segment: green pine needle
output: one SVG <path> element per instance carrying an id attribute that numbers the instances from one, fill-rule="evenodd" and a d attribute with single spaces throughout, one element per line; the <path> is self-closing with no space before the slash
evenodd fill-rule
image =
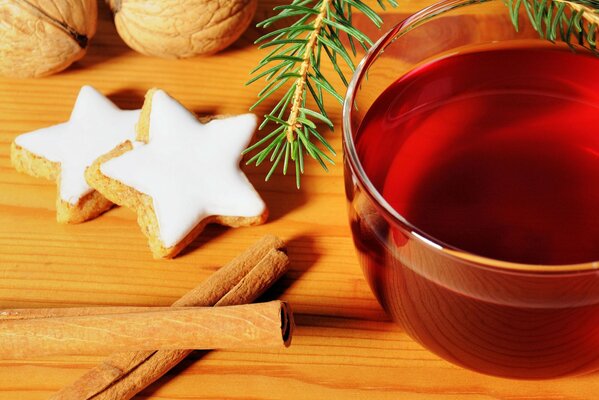
<path id="1" fill-rule="evenodd" d="M 383 21 L 376 11 L 360 0 L 292 0 L 290 4 L 273 7 L 279 13 L 259 23 L 257 27 L 266 28 L 277 22 L 291 21 L 291 25 L 266 33 L 255 42 L 259 47 L 270 51 L 251 72 L 253 76 L 247 84 L 263 80 L 265 84 L 251 110 L 273 96 L 280 96 L 278 101 L 264 117 L 259 129 L 271 127 L 270 132 L 243 152 L 256 152 L 246 163 L 258 165 L 267 160 L 272 164 L 266 176 L 267 181 L 280 166 L 284 175 L 291 169 L 296 177 L 296 186 L 300 188 L 300 179 L 304 171 L 304 155 L 311 157 L 327 170 L 326 163 L 334 164 L 335 151 L 318 129 L 318 125 L 325 125 L 333 131 L 334 126 L 326 111 L 324 96 L 326 92 L 342 104 L 343 94 L 338 92 L 321 69 L 321 60 L 324 53 L 343 84 L 347 87 L 349 79 L 339 62 L 352 74 L 355 68 L 356 45 L 366 50 L 374 43 L 352 24 L 352 13 L 357 10 L 370 19 L 373 24 L 380 28 Z M 599 22 L 599 0 L 504 0 L 516 31 L 520 25 L 520 12 L 523 8 L 527 19 L 542 38 L 554 41 L 559 39 L 571 45 L 575 43 L 596 52 L 597 35 Z M 386 3 L 395 8 L 398 3 L 394 0 L 376 0 L 383 11 Z M 306 105 L 308 97 L 313 100 L 314 108 Z M 342 41 L 347 38 L 348 46 Z"/>
<path id="2" fill-rule="evenodd" d="M 278 6 L 273 9 L 279 13 L 261 22 L 257 26 L 266 28 L 276 22 L 297 18 L 291 25 L 267 33 L 254 42 L 262 48 L 273 48 L 252 72 L 253 76 L 247 84 L 263 80 L 265 85 L 258 95 L 258 99 L 251 109 L 255 108 L 277 93 L 284 94 L 265 116 L 260 128 L 272 127 L 269 133 L 243 152 L 256 152 L 246 163 L 258 165 L 268 159 L 273 164 L 265 177 L 267 181 L 280 165 L 284 175 L 290 170 L 290 165 L 295 164 L 291 170 L 296 174 L 296 186 L 300 188 L 300 178 L 304 171 L 304 154 L 308 155 L 326 169 L 326 163 L 333 164 L 334 149 L 318 131 L 318 125 L 324 125 L 333 130 L 334 126 L 326 112 L 324 94 L 326 92 L 342 104 L 344 93 L 339 93 L 321 71 L 321 58 L 324 53 L 344 85 L 348 86 L 349 76 L 339 64 L 341 59 L 352 74 L 355 68 L 356 43 L 367 49 L 373 42 L 352 24 L 352 11 L 357 10 L 365 15 L 379 28 L 382 24 L 382 19 L 373 9 L 360 0 L 292 0 L 291 4 Z M 348 38 L 352 56 L 342 41 L 342 36 Z M 308 96 L 314 101 L 315 109 L 309 108 L 306 104 Z M 392 0 L 386 1 L 394 7 L 398 4 Z"/>
<path id="3" fill-rule="evenodd" d="M 509 14 L 517 31 L 519 27 L 520 11 L 523 6 L 528 19 L 541 38 L 553 41 L 560 40 L 571 46 L 575 44 L 582 46 L 596 53 L 597 26 L 599 22 L 599 0 L 575 0 L 571 1 L 561 0 L 503 0 L 509 9 Z"/>

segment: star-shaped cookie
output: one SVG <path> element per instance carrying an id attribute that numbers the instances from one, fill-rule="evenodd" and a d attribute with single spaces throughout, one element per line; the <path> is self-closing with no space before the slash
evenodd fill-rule
<path id="1" fill-rule="evenodd" d="M 242 150 L 248 145 L 256 127 L 256 117 L 252 114 L 216 119 L 203 124 L 189 111 L 162 90 L 151 89 L 146 96 L 139 123 L 136 143 L 127 143 L 96 160 L 86 172 L 86 178 L 89 184 L 113 202 L 134 209 L 137 213 L 140 226 L 147 237 L 154 257 L 172 258 L 197 237 L 207 223 L 214 222 L 233 227 L 252 225 L 264 222 L 267 216 L 267 207 L 239 167 Z"/>
<path id="2" fill-rule="evenodd" d="M 135 125 L 139 118 L 140 110 L 121 110 L 108 99 L 91 86 L 83 86 L 80 90 L 70 117 L 69 121 L 21 135 L 15 138 L 11 147 L 11 161 L 16 170 L 38 177 L 57 180 L 58 190 L 56 205 L 58 222 L 78 223 L 94 218 L 111 207 L 114 204 L 90 187 L 85 180 L 84 175 L 85 169 L 99 156 L 106 153 L 125 141 L 135 139 Z"/>

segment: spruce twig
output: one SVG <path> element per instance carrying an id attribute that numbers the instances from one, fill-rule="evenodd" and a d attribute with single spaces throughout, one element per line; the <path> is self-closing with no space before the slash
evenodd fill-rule
<path id="1" fill-rule="evenodd" d="M 265 86 L 258 94 L 258 99 L 251 109 L 255 108 L 268 99 L 277 95 L 278 101 L 266 115 L 259 129 L 270 128 L 270 132 L 245 150 L 244 154 L 256 151 L 246 163 L 259 165 L 267 160 L 273 164 L 266 176 L 267 181 L 282 162 L 282 171 L 286 175 L 291 164 L 295 166 L 296 186 L 300 187 L 300 178 L 304 171 L 304 158 L 306 154 L 317 161 L 327 171 L 327 163 L 333 164 L 334 149 L 318 130 L 317 124 L 323 124 L 333 131 L 333 123 L 326 112 L 325 93 L 342 103 L 343 97 L 331 83 L 320 67 L 323 57 L 329 60 L 335 73 L 346 87 L 349 80 L 344 70 L 353 73 L 357 45 L 367 50 L 373 42 L 353 25 L 352 14 L 357 9 L 379 28 L 383 22 L 378 13 L 361 0 L 292 0 L 291 4 L 274 7 L 277 14 L 259 23 L 258 27 L 267 28 L 278 22 L 293 21 L 290 25 L 268 32 L 256 41 L 261 49 L 272 49 L 252 72 L 253 76 L 248 84 L 264 79 Z M 597 37 L 599 29 L 599 0 L 504 0 L 515 28 L 519 29 L 521 9 L 541 37 L 552 41 L 561 40 L 572 46 L 576 43 L 596 53 Z M 397 0 L 385 0 L 391 7 L 397 7 Z M 384 0 L 377 0 L 380 7 L 385 8 Z M 308 97 L 313 101 L 314 106 L 308 104 Z"/>
<path id="2" fill-rule="evenodd" d="M 299 188 L 301 175 L 304 171 L 304 158 L 306 154 L 317 161 L 326 171 L 327 163 L 333 164 L 334 149 L 320 133 L 317 124 L 323 124 L 333 131 L 333 124 L 327 113 L 325 105 L 325 93 L 342 103 L 343 98 L 321 69 L 322 58 L 326 57 L 345 86 L 349 80 L 344 71 L 352 73 L 355 67 L 353 58 L 356 54 L 356 44 L 367 50 L 373 43 L 365 34 L 354 27 L 352 21 L 352 11 L 359 10 L 379 28 L 383 21 L 376 12 L 361 0 L 293 0 L 291 4 L 274 7 L 278 14 L 261 22 L 258 26 L 266 28 L 279 21 L 286 21 L 290 18 L 297 18 L 291 25 L 267 33 L 256 41 L 262 49 L 273 48 L 252 72 L 253 76 L 248 84 L 264 79 L 266 85 L 258 94 L 258 99 L 251 109 L 253 109 L 272 96 L 282 93 L 278 101 L 264 118 L 260 128 L 270 127 L 271 131 L 243 153 L 257 151 L 247 162 L 259 165 L 267 159 L 273 164 L 266 176 L 267 181 L 282 161 L 282 173 L 286 174 L 291 163 L 295 165 L 296 184 Z M 350 51 L 342 41 L 342 36 L 347 38 Z M 386 0 L 390 5 L 397 6 L 396 0 Z M 314 106 L 308 105 L 308 96 L 313 100 Z"/>
<path id="3" fill-rule="evenodd" d="M 539 34 L 541 38 L 553 41 L 560 40 L 571 46 L 575 43 L 597 53 L 596 44 L 599 21 L 599 1 L 595 0 L 504 0 L 509 9 L 511 19 L 516 29 L 519 30 L 520 10 L 524 9 L 527 17 L 533 27 Z"/>

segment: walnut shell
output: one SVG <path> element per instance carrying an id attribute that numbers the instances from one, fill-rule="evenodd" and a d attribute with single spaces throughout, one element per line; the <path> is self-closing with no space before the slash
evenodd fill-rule
<path id="1" fill-rule="evenodd" d="M 44 76 L 63 70 L 77 60 L 84 56 L 89 40 L 95 33 L 97 21 L 97 0 L 0 0 L 0 74 L 5 76 L 23 78 Z"/>
<path id="2" fill-rule="evenodd" d="M 158 0 L 107 0 L 113 12 L 117 30 L 123 40 L 133 49 L 143 54 L 167 58 L 183 58 L 214 53 L 224 49 L 238 39 L 250 24 L 257 8 L 257 0 L 174 0 L 170 1 Z"/>

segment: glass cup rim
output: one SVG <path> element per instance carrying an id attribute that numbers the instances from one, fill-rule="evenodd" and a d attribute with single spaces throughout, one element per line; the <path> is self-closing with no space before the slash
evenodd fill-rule
<path id="1" fill-rule="evenodd" d="M 360 84 L 367 70 L 376 60 L 383 50 L 395 40 L 397 35 L 412 29 L 438 15 L 464 6 L 492 2 L 500 0 L 442 0 L 417 12 L 395 25 L 388 31 L 369 49 L 356 68 L 347 89 L 342 108 L 342 136 L 344 154 L 353 175 L 380 211 L 386 214 L 392 223 L 401 226 L 411 238 L 445 254 L 449 257 L 484 267 L 517 272 L 536 273 L 556 273 L 589 272 L 599 270 L 599 261 L 593 261 L 575 264 L 547 265 L 510 262 L 477 255 L 442 242 L 413 225 L 409 222 L 391 206 L 374 186 L 364 170 L 356 151 L 351 124 L 351 119 L 354 108 L 353 104 Z"/>

